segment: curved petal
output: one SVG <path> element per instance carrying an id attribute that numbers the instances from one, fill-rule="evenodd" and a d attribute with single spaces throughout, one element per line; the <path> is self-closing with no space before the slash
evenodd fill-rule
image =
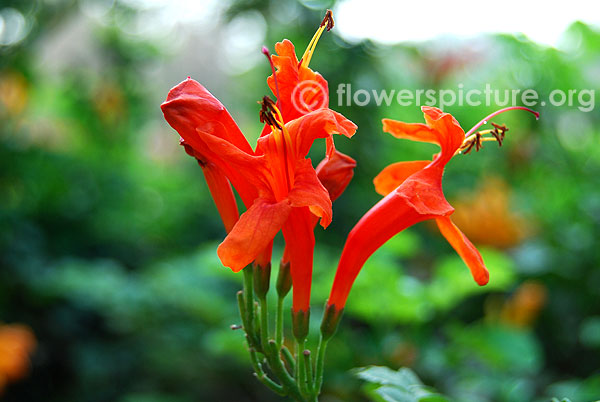
<path id="1" fill-rule="evenodd" d="M 443 167 L 432 163 L 424 169 L 417 172 L 410 176 L 397 188 L 391 193 L 397 193 L 407 201 L 412 209 L 420 215 L 443 216 L 447 216 L 454 212 L 454 208 L 448 203 L 443 193 L 442 186 L 442 181 Z"/>
<path id="2" fill-rule="evenodd" d="M 201 164 L 202 170 L 214 202 L 225 227 L 227 233 L 229 233 L 239 218 L 237 203 L 229 182 L 221 170 L 215 165 L 211 163 Z"/>
<path id="3" fill-rule="evenodd" d="M 397 188 L 382 199 L 362 217 L 349 234 L 344 246 L 328 302 L 328 306 L 335 305 L 336 309 L 340 309 L 344 307 L 351 288 L 358 274 L 369 257 L 390 238 L 405 229 L 419 222 L 452 214 L 453 209 L 446 201 L 441 189 L 441 176 L 444 169 L 436 165 L 432 165 L 412 175 Z"/>
<path id="4" fill-rule="evenodd" d="M 275 44 L 275 50 L 277 54 L 271 56 L 273 63 L 276 68 L 277 79 L 279 86 L 279 102 L 284 122 L 288 122 L 314 110 L 327 107 L 329 102 L 327 81 L 319 74 L 307 67 L 301 67 L 296 55 L 294 46 L 291 41 L 286 39 Z M 277 96 L 274 77 L 272 75 L 266 80 L 274 95 Z M 265 129 L 262 134 L 264 135 L 269 131 Z"/>
<path id="5" fill-rule="evenodd" d="M 334 134 L 340 134 L 350 138 L 356 133 L 357 126 L 351 121 L 347 119 L 341 114 L 329 109 L 319 109 L 319 110 L 309 113 L 286 124 L 287 129 L 297 152 L 296 154 L 298 158 L 302 158 L 307 155 L 315 139 L 320 138 L 327 138 Z"/>
<path id="6" fill-rule="evenodd" d="M 320 181 L 327 190 L 332 202 L 336 200 L 344 191 L 353 177 L 356 161 L 352 158 L 334 149 L 331 156 L 323 159 L 319 164 L 316 169 L 317 176 Z"/>
<path id="7" fill-rule="evenodd" d="M 313 263 L 313 257 L 315 242 L 313 228 L 311 221 L 311 215 L 308 208 L 293 208 L 293 209 L 284 225 L 282 230 L 286 245 L 286 251 L 289 257 L 292 280 L 293 298 L 293 312 L 308 311 L 310 304 L 310 299 Z"/>
<path id="8" fill-rule="evenodd" d="M 437 133 L 439 143 L 442 149 L 442 155 L 444 159 L 449 160 L 461 146 L 465 138 L 465 134 L 459 123 L 457 121 L 451 114 L 442 112 L 439 108 L 424 106 L 422 108 L 427 124 Z"/>
<path id="9" fill-rule="evenodd" d="M 288 194 L 288 198 L 292 207 L 308 207 L 313 214 L 321 218 L 321 225 L 325 228 L 331 223 L 332 217 L 332 203 L 328 192 L 318 178 L 310 159 L 301 159 L 296 162 L 294 186 Z"/>
<path id="10" fill-rule="evenodd" d="M 328 302 L 328 306 L 334 305 L 338 310 L 344 308 L 348 296 L 355 280 L 367 260 L 375 251 L 396 234 L 417 223 L 436 216 L 424 215 L 415 210 L 411 202 L 396 191 L 393 191 L 371 208 L 359 221 L 349 233 L 341 255 Z"/>
<path id="11" fill-rule="evenodd" d="M 408 177 L 424 168 L 432 162 L 430 161 L 409 161 L 407 162 L 398 162 L 389 165 L 380 172 L 373 180 L 376 192 L 384 196 L 390 193 L 403 183 Z"/>
<path id="12" fill-rule="evenodd" d="M 257 195 L 257 189 L 259 193 L 268 193 L 270 188 L 266 178 L 269 173 L 263 156 L 257 156 L 244 152 L 229 142 L 213 135 L 197 130 L 199 140 L 209 151 L 207 152 L 210 156 L 209 160 L 220 168 L 227 176 L 248 208 L 253 202 Z"/>
<path id="13" fill-rule="evenodd" d="M 480 254 L 476 248 L 452 221 L 449 217 L 440 217 L 435 219 L 442 234 L 463 260 L 469 268 L 475 281 L 480 285 L 484 285 L 488 283 L 489 279 L 489 273 Z"/>
<path id="14" fill-rule="evenodd" d="M 225 239 L 219 246 L 217 252 L 220 259 L 224 266 L 231 268 L 234 272 L 238 272 L 250 263 L 255 260 L 258 255 L 265 250 L 287 219 L 292 208 L 287 200 L 282 201 L 278 203 L 270 203 L 258 197 L 254 203 L 240 218 L 233 229 Z"/>
<path id="15" fill-rule="evenodd" d="M 241 150 L 250 154 L 254 153 L 251 147 L 233 119 L 221 102 L 216 98 L 204 87 L 195 80 L 189 78 L 170 90 L 166 100 L 161 106 L 165 119 L 195 150 L 202 152 L 202 145 L 197 140 L 197 130 L 208 133 L 223 139 L 233 144 Z"/>
<path id="16" fill-rule="evenodd" d="M 440 145 L 437 133 L 431 128 L 425 124 L 419 123 L 406 123 L 390 119 L 382 119 L 383 127 L 383 131 L 392 135 L 397 138 L 430 143 Z"/>

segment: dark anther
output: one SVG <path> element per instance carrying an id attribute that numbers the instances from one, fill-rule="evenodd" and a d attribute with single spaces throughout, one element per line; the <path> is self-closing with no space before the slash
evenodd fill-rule
<path id="1" fill-rule="evenodd" d="M 264 96 L 262 101 L 258 102 L 261 104 L 261 109 L 259 113 L 260 123 L 266 123 L 271 126 L 274 126 L 280 129 L 282 128 L 275 118 L 275 102 L 267 96 Z"/>
<path id="2" fill-rule="evenodd" d="M 491 123 L 494 128 L 491 133 L 497 141 L 499 145 L 500 146 L 501 146 L 505 136 L 505 134 L 508 130 L 508 128 L 504 125 L 499 125 L 493 122 Z"/>
<path id="3" fill-rule="evenodd" d="M 234 324 L 230 326 L 231 330 L 238 330 L 244 328 L 240 325 L 238 324 Z"/>
<path id="4" fill-rule="evenodd" d="M 475 141 L 476 151 L 478 151 L 483 147 L 482 140 L 482 136 L 480 132 L 477 132 L 475 137 Z"/>
<path id="5" fill-rule="evenodd" d="M 334 22 L 331 10 L 327 10 L 326 14 L 323 20 L 320 25 L 321 27 L 327 24 L 327 31 L 330 31 L 334 26 Z"/>
<path id="6" fill-rule="evenodd" d="M 462 154 L 466 154 L 470 153 L 475 143 L 474 139 L 471 139 L 466 146 L 464 146 L 462 150 L 461 149 Z"/>

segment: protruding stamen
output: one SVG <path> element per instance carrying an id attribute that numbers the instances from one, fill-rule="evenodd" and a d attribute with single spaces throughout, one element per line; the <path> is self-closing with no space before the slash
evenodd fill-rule
<path id="1" fill-rule="evenodd" d="M 265 95 L 260 103 L 262 108 L 259 113 L 260 121 L 271 126 L 272 133 L 278 153 L 282 155 L 282 168 L 285 173 L 286 181 L 288 185 L 288 190 L 292 188 L 294 181 L 294 173 L 295 153 L 290 134 L 285 126 L 283 118 L 280 111 L 273 100 Z"/>
<path id="2" fill-rule="evenodd" d="M 456 154 L 466 154 L 470 153 L 474 146 L 476 151 L 479 151 L 483 146 L 483 142 L 490 141 L 496 141 L 501 147 L 505 136 L 505 134 L 509 129 L 504 125 L 499 125 L 492 122 L 494 129 L 490 130 L 478 131 L 466 137 L 461 146 L 457 151 Z M 493 137 L 483 137 L 486 135 L 490 135 Z"/>
<path id="3" fill-rule="evenodd" d="M 456 152 L 455 154 L 468 154 L 474 147 L 477 152 L 483 147 L 483 142 L 488 141 L 497 141 L 500 147 L 502 145 L 505 135 L 508 129 L 505 125 L 501 125 L 491 122 L 491 124 L 494 128 L 490 130 L 476 131 L 481 126 L 488 123 L 488 120 L 504 112 L 512 110 L 525 110 L 535 115 L 537 120 L 539 117 L 539 113 L 528 108 L 519 106 L 515 106 L 498 110 L 483 119 L 465 134 L 465 138 L 462 144 Z M 483 137 L 488 134 L 493 137 Z"/>
<path id="4" fill-rule="evenodd" d="M 309 64 L 317 44 L 320 37 L 325 30 L 329 31 L 333 28 L 334 24 L 333 18 L 331 10 L 327 10 L 326 14 L 324 18 L 316 32 L 309 43 L 306 50 L 303 55 L 299 65 L 302 67 L 308 67 Z"/>
<path id="5" fill-rule="evenodd" d="M 512 110 L 522 110 L 527 111 L 535 115 L 537 120 L 541 114 L 533 110 L 526 107 L 520 106 L 513 106 L 511 107 L 503 108 L 489 115 L 483 119 L 472 128 L 465 134 L 465 137 L 469 137 L 473 133 L 480 127 L 488 122 L 492 118 L 502 113 Z"/>
<path id="6" fill-rule="evenodd" d="M 275 92 L 277 105 L 281 109 L 278 81 L 277 79 L 276 70 L 270 54 L 268 48 L 265 46 L 262 47 L 262 52 L 267 58 L 270 64 L 275 84 L 276 94 Z"/>

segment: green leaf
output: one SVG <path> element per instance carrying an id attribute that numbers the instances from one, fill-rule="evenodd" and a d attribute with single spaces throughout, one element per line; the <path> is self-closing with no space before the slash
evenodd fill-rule
<path id="1" fill-rule="evenodd" d="M 426 387 L 414 372 L 407 368 L 402 368 L 397 371 L 381 366 L 371 366 L 355 370 L 355 375 L 360 378 L 375 386 L 364 387 L 364 390 L 367 395 L 376 400 L 382 400 L 388 402 L 448 402 L 448 399 L 441 395 L 435 393 Z"/>

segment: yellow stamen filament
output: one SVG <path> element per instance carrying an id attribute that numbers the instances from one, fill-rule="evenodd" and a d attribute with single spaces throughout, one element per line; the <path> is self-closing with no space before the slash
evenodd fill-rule
<path id="1" fill-rule="evenodd" d="M 271 128 L 277 148 L 277 153 L 283 157 L 281 169 L 285 172 L 286 180 L 288 187 L 288 191 L 293 187 L 294 181 L 294 176 L 296 153 L 292 146 L 292 141 L 289 132 L 285 126 L 280 110 L 273 104 L 271 107 L 274 113 L 274 121 L 282 128 L 280 129 L 275 125 L 271 125 Z"/>
<path id="2" fill-rule="evenodd" d="M 454 154 L 457 155 L 462 153 L 467 154 L 475 147 L 477 152 L 481 147 L 483 142 L 494 141 L 498 142 L 501 147 L 504 136 L 504 133 L 509 130 L 504 126 L 493 125 L 496 127 L 494 129 L 486 130 L 481 131 L 473 133 L 466 137 L 462 144 L 459 148 Z M 493 135 L 490 137 L 483 137 L 486 135 Z"/>
<path id="3" fill-rule="evenodd" d="M 469 144 L 472 140 L 476 138 L 478 133 L 481 136 L 488 134 L 492 134 L 493 130 L 486 130 L 476 133 L 472 134 L 469 136 L 465 138 L 461 147 L 463 147 Z M 493 137 L 484 137 L 486 138 L 481 138 L 482 141 L 495 141 L 497 140 Z"/>
<path id="4" fill-rule="evenodd" d="M 318 29 L 308 45 L 306 50 L 302 57 L 301 66 L 306 68 L 309 64 L 315 49 L 318 41 L 320 37 L 327 27 L 321 25 Z"/>
<path id="5" fill-rule="evenodd" d="M 300 66 L 306 68 L 309 64 L 313 55 L 317 44 L 322 34 L 326 30 L 330 30 L 334 24 L 331 10 L 328 10 L 324 18 L 316 32 L 309 43 L 305 52 L 302 57 Z"/>

